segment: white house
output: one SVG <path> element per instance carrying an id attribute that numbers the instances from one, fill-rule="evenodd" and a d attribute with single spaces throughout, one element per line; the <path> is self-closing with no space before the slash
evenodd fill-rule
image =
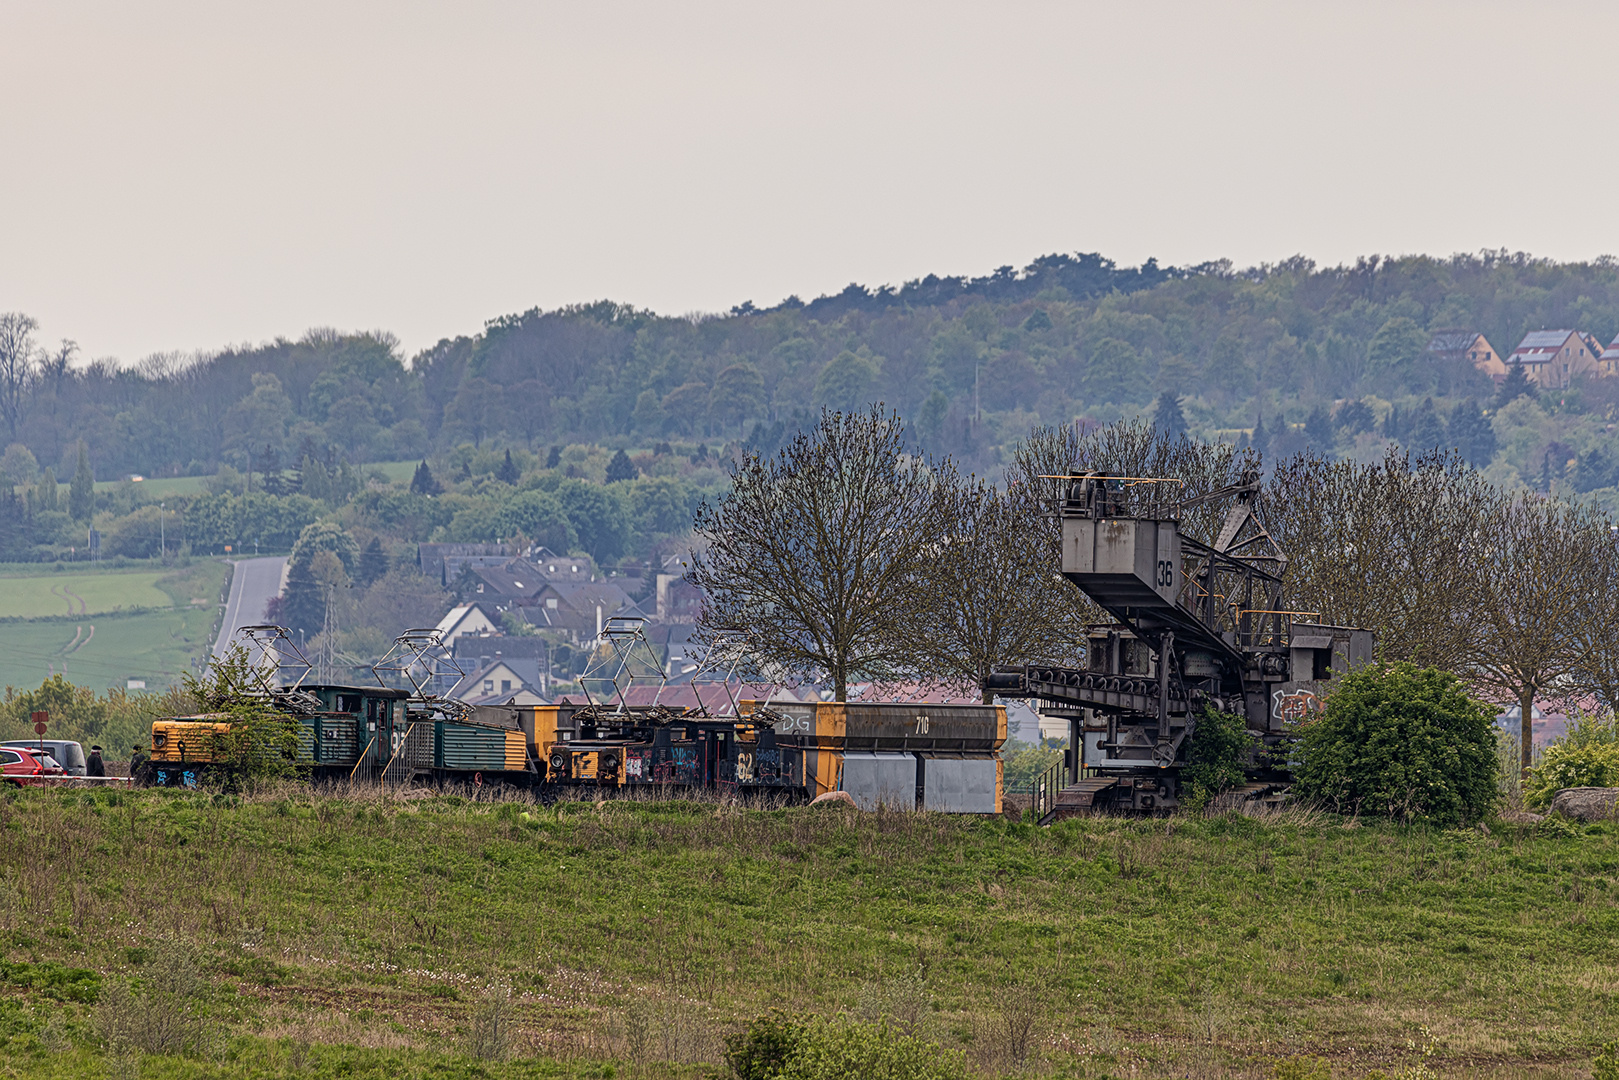
<path id="1" fill-rule="evenodd" d="M 464 634 L 503 633 L 503 625 L 478 603 L 456 605 L 438 622 L 436 629 L 440 632 L 442 642 L 447 648 L 452 645 L 456 638 Z"/>

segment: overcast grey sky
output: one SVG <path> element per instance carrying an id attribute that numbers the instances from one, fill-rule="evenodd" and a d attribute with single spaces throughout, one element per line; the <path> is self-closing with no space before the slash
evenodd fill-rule
<path id="1" fill-rule="evenodd" d="M 1121 262 L 1275 261 L 1300 252 L 1328 265 L 1368 252 L 1442 254 L 1499 246 L 1569 260 L 1619 251 L 1619 96 L 1605 52 L 1619 36 L 1619 5 L 1608 3 L 882 3 L 367 3 L 0 2 L 0 308 L 34 314 L 45 338 L 75 337 L 88 355 L 132 363 L 147 354 L 296 336 L 310 326 L 393 330 L 411 352 L 503 313 L 608 297 L 675 314 L 944 273 L 979 273 L 1055 251 L 1099 251 Z"/>

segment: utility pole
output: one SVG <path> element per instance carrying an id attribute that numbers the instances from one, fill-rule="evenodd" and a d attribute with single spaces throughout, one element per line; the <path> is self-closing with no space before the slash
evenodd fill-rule
<path id="1" fill-rule="evenodd" d="M 323 645 L 321 657 L 322 680 L 327 683 L 335 682 L 333 669 L 334 661 L 334 639 L 336 628 L 335 608 L 336 582 L 331 582 L 328 587 L 328 598 L 325 608 L 322 633 Z"/>
<path id="2" fill-rule="evenodd" d="M 166 547 L 165 524 L 164 512 L 166 503 L 160 502 L 160 561 L 166 562 Z"/>

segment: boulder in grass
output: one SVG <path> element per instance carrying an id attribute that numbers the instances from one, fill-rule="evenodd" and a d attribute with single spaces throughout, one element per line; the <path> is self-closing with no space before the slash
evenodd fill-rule
<path id="1" fill-rule="evenodd" d="M 1611 820 L 1615 817 L 1615 807 L 1619 800 L 1619 788 L 1580 787 L 1559 790 L 1551 803 L 1550 812 L 1580 821 L 1591 822 Z"/>
<path id="2" fill-rule="evenodd" d="M 856 803 L 852 796 L 846 791 L 837 790 L 824 793 L 811 801 L 810 806 L 823 805 L 845 805 L 851 808 L 858 808 Z"/>
<path id="3" fill-rule="evenodd" d="M 1499 815 L 1502 822 L 1507 824 L 1522 825 L 1535 825 L 1544 820 L 1545 815 L 1525 810 L 1506 810 Z"/>

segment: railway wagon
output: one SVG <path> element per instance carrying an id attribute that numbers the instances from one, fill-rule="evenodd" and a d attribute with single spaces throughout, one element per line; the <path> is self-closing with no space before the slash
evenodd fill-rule
<path id="1" fill-rule="evenodd" d="M 712 717 L 681 708 L 653 707 L 612 708 L 564 703 L 527 707 L 523 721 L 533 740 L 537 759 L 543 764 L 546 782 L 563 786 L 631 789 L 654 786 L 701 789 L 716 788 L 748 792 L 774 792 L 796 796 L 802 793 L 801 752 L 778 744 L 772 724 L 746 716 Z"/>
<path id="2" fill-rule="evenodd" d="M 481 708 L 465 719 L 449 719 L 418 707 L 406 691 L 388 688 L 330 684 L 301 687 L 293 705 L 285 694 L 278 703 L 297 724 L 298 749 L 294 759 L 314 782 L 342 779 L 407 783 L 425 780 L 532 784 L 537 779 L 531 739 L 525 736 L 514 709 Z M 216 740 L 230 730 L 226 716 L 201 716 L 156 719 L 151 734 L 151 781 L 158 786 L 194 786 L 203 776 L 226 769 Z"/>
<path id="3" fill-rule="evenodd" d="M 743 700 L 739 717 L 704 717 L 667 709 L 628 709 L 617 712 L 567 704 L 531 707 L 535 744 L 549 783 L 607 789 L 661 785 L 781 794 L 809 800 L 831 791 L 846 790 L 860 807 L 873 810 L 879 805 L 946 812 L 993 814 L 1001 811 L 1002 774 L 998 751 L 1006 739 L 1006 712 L 1001 706 L 903 703 L 784 703 Z"/>
<path id="4" fill-rule="evenodd" d="M 846 791 L 862 809 L 889 807 L 953 813 L 990 814 L 1001 813 L 1003 773 L 998 752 L 1007 738 L 1006 708 L 997 705 L 884 702 L 815 702 L 811 703 L 771 703 L 767 708 L 778 745 L 799 755 L 802 763 L 801 786 L 810 799 L 830 791 Z M 765 711 L 760 703 L 745 701 L 742 708 L 757 715 Z"/>

